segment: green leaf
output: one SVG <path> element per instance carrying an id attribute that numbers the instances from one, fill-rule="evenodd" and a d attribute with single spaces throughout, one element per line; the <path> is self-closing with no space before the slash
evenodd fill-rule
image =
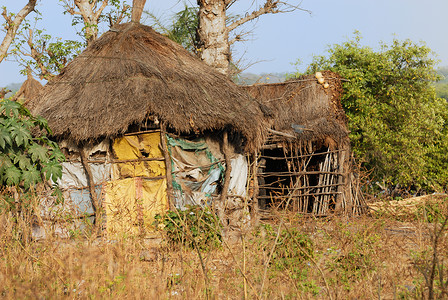
<path id="1" fill-rule="evenodd" d="M 35 125 L 39 127 L 41 130 L 45 130 L 50 134 L 52 133 L 49 127 L 48 126 L 48 121 L 44 118 L 40 116 L 36 116 L 38 117 L 35 117 Z"/>
<path id="2" fill-rule="evenodd" d="M 29 188 L 30 186 L 35 184 L 39 182 L 41 182 L 41 178 L 40 173 L 35 167 L 32 167 L 27 170 L 23 171 L 23 173 L 22 177 L 24 181 L 24 184 L 25 188 Z"/>
<path id="3" fill-rule="evenodd" d="M 56 204 L 60 204 L 65 202 L 64 201 L 62 190 L 59 187 L 58 185 L 53 185 L 53 193 L 51 195 L 55 197 L 56 197 Z"/>
<path id="4" fill-rule="evenodd" d="M 9 130 L 3 127 L 0 127 L 0 147 L 3 149 L 5 149 L 6 145 L 11 145 L 12 143 L 12 142 Z"/>
<path id="5" fill-rule="evenodd" d="M 43 165 L 43 171 L 47 180 L 51 179 L 53 182 L 57 182 L 58 179 L 62 177 L 62 165 L 57 162 L 53 161 L 49 161 L 51 162 L 45 163 Z"/>
<path id="6" fill-rule="evenodd" d="M 65 157 L 61 150 L 58 148 L 53 148 L 55 149 L 51 152 L 50 159 L 53 160 L 60 162 L 61 162 L 65 161 Z"/>
<path id="7" fill-rule="evenodd" d="M 46 162 L 48 159 L 47 150 L 45 147 L 35 143 L 34 143 L 29 147 L 28 152 L 30 156 L 31 154 L 31 160 L 34 162 Z"/>
<path id="8" fill-rule="evenodd" d="M 20 124 L 20 125 L 15 126 L 11 127 L 11 136 L 18 146 L 27 146 L 32 137 L 30 131 L 24 126 Z"/>
<path id="9" fill-rule="evenodd" d="M 19 116 L 19 111 L 21 108 L 22 107 L 20 103 L 14 101 L 8 100 L 4 100 L 3 99 L 2 104 L 0 107 L 0 112 L 5 114 L 8 117 L 12 116 L 17 117 Z"/>
<path id="10" fill-rule="evenodd" d="M 8 156 L 4 154 L 0 154 L 0 176 L 3 172 L 3 171 L 13 166 L 13 164 L 9 157 Z"/>
<path id="11" fill-rule="evenodd" d="M 30 160 L 27 155 L 26 155 L 22 153 L 21 154 L 15 155 L 13 160 L 14 164 L 18 164 L 20 169 L 22 170 L 26 170 L 32 167 Z"/>
<path id="12" fill-rule="evenodd" d="M 22 173 L 21 173 L 19 169 L 14 166 L 12 166 L 5 170 L 5 174 L 6 184 L 11 186 L 18 185 L 20 182 Z"/>

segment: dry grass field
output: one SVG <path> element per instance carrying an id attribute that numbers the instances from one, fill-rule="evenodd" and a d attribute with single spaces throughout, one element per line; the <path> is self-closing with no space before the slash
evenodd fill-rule
<path id="1" fill-rule="evenodd" d="M 387 204 L 376 206 L 376 212 L 360 217 L 313 218 L 273 211 L 271 219 L 261 221 L 259 225 L 243 234 L 224 239 L 220 245 L 202 249 L 173 243 L 164 229 L 150 237 L 128 238 L 113 240 L 90 233 L 89 230 L 73 232 L 70 238 L 59 238 L 49 232 L 46 239 L 34 240 L 29 237 L 31 220 L 24 214 L 5 212 L 0 216 L 0 297 L 10 299 L 294 299 L 436 299 L 447 298 L 448 272 L 447 205 L 445 196 L 430 196 L 416 203 L 412 209 L 398 211 Z M 186 240 L 193 237 L 185 232 L 181 236 Z"/>

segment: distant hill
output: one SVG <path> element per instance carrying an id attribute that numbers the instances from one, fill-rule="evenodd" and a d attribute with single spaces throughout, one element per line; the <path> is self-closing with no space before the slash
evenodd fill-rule
<path id="1" fill-rule="evenodd" d="M 287 74 L 287 73 L 283 72 L 285 73 L 263 73 L 259 74 L 249 73 L 241 73 L 237 78 L 236 83 L 240 85 L 251 85 L 257 83 L 277 83 L 285 81 Z"/>
<path id="2" fill-rule="evenodd" d="M 444 66 L 446 67 L 442 67 L 437 70 L 437 73 L 443 77 L 441 81 L 438 82 L 441 83 L 448 83 L 448 66 Z"/>
<path id="3" fill-rule="evenodd" d="M 439 82 L 435 83 L 435 87 L 436 93 L 438 97 L 446 99 L 448 102 L 448 66 L 444 66 L 446 67 L 442 67 L 437 70 L 438 74 L 442 76 L 442 78 Z"/>

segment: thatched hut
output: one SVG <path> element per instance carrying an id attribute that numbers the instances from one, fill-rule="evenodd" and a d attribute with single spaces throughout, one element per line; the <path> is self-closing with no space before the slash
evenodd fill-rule
<path id="1" fill-rule="evenodd" d="M 362 201 L 352 186 L 357 184 L 353 180 L 350 152 L 350 143 L 346 122 L 346 117 L 341 105 L 340 98 L 342 90 L 341 79 L 337 74 L 327 71 L 313 75 L 308 75 L 282 83 L 243 86 L 242 89 L 271 109 L 273 126 L 269 136 L 258 156 L 257 187 L 260 206 L 265 208 L 270 205 L 275 206 L 285 205 L 289 201 L 296 211 L 318 215 L 325 215 L 335 212 L 341 212 L 357 214 L 363 210 Z"/>
<path id="2" fill-rule="evenodd" d="M 18 101 L 24 104 L 27 108 L 32 109 L 33 107 L 32 108 L 33 99 L 37 98 L 39 94 L 43 88 L 43 85 L 37 80 L 33 77 L 30 71 L 28 71 L 27 78 L 23 83 L 20 88 L 17 92 L 13 97 L 13 101 Z"/>
<path id="3" fill-rule="evenodd" d="M 115 26 L 104 34 L 64 68 L 61 73 L 48 83 L 37 100 L 33 112 L 46 118 L 67 157 L 64 167 L 61 185 L 67 196 L 80 207 L 83 213 L 92 214 L 101 207 L 105 210 L 109 232 L 141 230 L 141 224 L 150 224 L 153 216 L 167 208 L 170 199 L 172 205 L 180 206 L 220 200 L 221 194 L 230 194 L 237 189 L 244 194 L 246 177 L 243 183 L 237 182 L 238 172 L 247 173 L 247 164 L 239 151 L 255 151 L 263 142 L 263 115 L 260 106 L 226 77 L 200 61 L 177 44 L 148 27 L 135 22 Z"/>

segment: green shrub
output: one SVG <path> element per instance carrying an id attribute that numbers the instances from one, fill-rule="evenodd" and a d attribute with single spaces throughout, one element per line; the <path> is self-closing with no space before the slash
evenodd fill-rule
<path id="1" fill-rule="evenodd" d="M 155 224 L 158 228 L 162 228 L 165 232 L 168 240 L 172 245 L 182 245 L 190 248 L 204 251 L 219 248 L 222 242 L 221 225 L 217 216 L 206 207 L 190 206 L 185 210 L 176 210 L 167 212 L 165 215 L 157 215 L 155 218 Z"/>
<path id="2" fill-rule="evenodd" d="M 0 184 L 8 186 L 12 186 L 23 189 L 26 191 L 34 185 L 45 180 L 51 180 L 55 181 L 62 176 L 62 165 L 59 163 L 65 159 L 57 144 L 49 139 L 47 135 L 51 134 L 47 121 L 39 116 L 35 117 L 24 106 L 17 102 L 6 99 L 0 101 Z M 32 131 L 40 130 L 40 135 L 33 135 Z"/>
<path id="3" fill-rule="evenodd" d="M 273 255 L 271 264 L 276 268 L 280 270 L 290 269 L 294 269 L 302 267 L 305 262 L 314 257 L 314 247 L 313 243 L 309 237 L 305 234 L 301 233 L 295 228 L 292 228 L 287 230 L 283 230 L 280 235 L 276 246 Z"/>

